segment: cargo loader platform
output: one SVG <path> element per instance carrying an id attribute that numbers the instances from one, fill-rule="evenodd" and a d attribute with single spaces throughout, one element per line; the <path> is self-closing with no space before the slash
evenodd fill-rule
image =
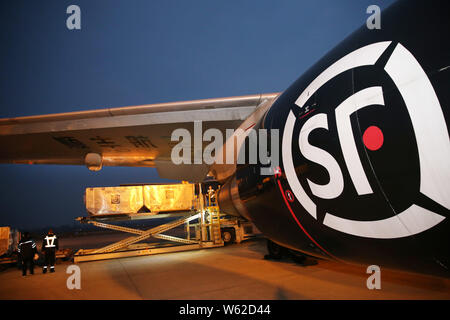
<path id="1" fill-rule="evenodd" d="M 217 247 L 224 245 L 220 233 L 220 226 L 215 223 L 205 224 L 204 217 L 207 211 L 185 214 L 180 219 L 177 213 L 178 219 L 152 228 L 147 230 L 142 230 L 100 222 L 93 218 L 79 218 L 79 222 L 88 223 L 101 228 L 109 229 L 133 234 L 135 235 L 98 249 L 81 249 L 74 254 L 74 263 L 89 261 L 156 254 L 174 252 Z M 182 238 L 164 234 L 163 233 L 182 225 L 186 225 L 187 237 Z M 151 238 L 170 241 L 170 243 L 161 244 L 149 243 L 142 243 L 142 241 Z M 191 233 L 190 231 L 193 226 L 195 229 L 195 237 L 191 239 Z M 199 221 L 194 224 L 189 223 L 196 220 Z M 211 221 L 215 220 L 219 223 L 219 219 L 210 219 Z"/>
<path id="2" fill-rule="evenodd" d="M 89 214 L 87 217 L 80 217 L 76 219 L 81 223 L 87 223 L 100 228 L 113 230 L 128 233 L 134 235 L 98 249 L 81 249 L 74 254 L 74 263 L 81 262 L 165 253 L 219 247 L 234 242 L 238 243 L 255 236 L 253 225 L 247 221 L 242 221 L 235 217 L 231 218 L 221 214 L 216 202 L 215 191 L 210 187 L 202 193 L 202 183 L 196 184 L 183 183 L 179 184 L 162 185 L 164 184 L 114 187 L 86 188 L 85 199 L 86 208 Z M 145 230 L 132 228 L 110 223 L 135 220 L 162 219 L 173 218 L 170 222 Z M 185 225 L 184 237 L 164 234 L 166 232 Z M 144 243 L 148 239 L 156 239 L 165 241 L 165 243 Z"/>

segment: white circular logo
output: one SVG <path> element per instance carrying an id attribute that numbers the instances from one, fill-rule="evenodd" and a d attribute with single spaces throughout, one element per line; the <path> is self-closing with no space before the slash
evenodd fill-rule
<path id="1" fill-rule="evenodd" d="M 397 87 L 404 101 L 412 123 L 417 144 L 420 167 L 420 192 L 445 208 L 450 209 L 450 189 L 448 185 L 450 178 L 450 145 L 448 131 L 440 104 L 433 88 L 425 72 L 411 53 L 399 43 L 395 47 L 384 68 Z M 341 232 L 362 237 L 382 239 L 390 239 L 410 236 L 427 230 L 443 221 L 445 217 L 412 203 L 407 209 L 388 218 L 370 221 L 359 221 L 338 217 L 329 212 L 325 214 L 323 224 Z M 340 145 L 347 168 L 358 195 L 369 194 L 373 192 L 361 164 L 352 131 L 350 115 L 360 109 L 374 104 L 384 106 L 382 87 L 375 86 L 358 91 L 343 101 L 335 110 L 337 131 Z M 309 133 L 318 128 L 328 129 L 328 122 L 326 113 L 318 113 L 308 119 L 302 126 L 298 140 L 300 151 L 306 159 L 321 164 L 329 171 L 329 182 L 323 186 L 307 180 L 311 191 L 316 197 L 324 199 L 335 199 L 343 192 L 344 180 L 338 162 L 327 152 L 308 143 Z M 374 65 L 392 41 L 384 41 L 371 44 L 358 49 L 344 56 L 325 70 L 308 85 L 295 102 L 296 106 L 302 109 L 309 98 L 327 82 L 343 72 L 357 67 Z M 306 192 L 299 180 L 294 168 L 292 153 L 292 145 L 294 128 L 297 118 L 291 110 L 286 121 L 282 143 L 283 164 L 288 182 L 295 196 L 307 212 L 317 220 L 317 206 Z M 376 133 L 377 127 L 372 130 Z"/>

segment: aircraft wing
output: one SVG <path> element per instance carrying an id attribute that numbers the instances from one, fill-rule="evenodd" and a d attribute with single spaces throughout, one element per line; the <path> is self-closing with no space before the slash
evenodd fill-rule
<path id="1" fill-rule="evenodd" d="M 194 121 L 202 121 L 203 132 L 209 128 L 217 128 L 225 134 L 225 129 L 235 129 L 263 102 L 274 99 L 278 93 L 243 96 L 134 106 L 45 115 L 0 119 L 0 163 L 85 165 L 86 154 L 93 153 L 101 155 L 103 166 L 125 166 L 156 167 L 160 177 L 181 180 L 200 181 L 208 174 L 208 166 L 203 164 L 191 165 L 176 165 L 171 162 L 171 149 L 179 142 L 171 140 L 171 133 L 178 128 L 186 128 L 194 139 Z"/>

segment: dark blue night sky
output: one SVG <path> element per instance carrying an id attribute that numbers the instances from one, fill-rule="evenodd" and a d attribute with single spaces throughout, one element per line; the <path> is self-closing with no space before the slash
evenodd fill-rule
<path id="1" fill-rule="evenodd" d="M 373 3 L 385 8 L 394 1 L 353 0 L 305 1 L 227 1 L 223 0 L 79 1 L 26 1 L 8 0 L 0 3 L 0 118 L 53 113 L 165 102 L 282 91 L 323 55 L 367 20 L 366 8 Z M 0 226 L 11 226 L 23 229 L 72 224 L 75 217 L 86 215 L 83 200 L 84 189 L 89 186 L 113 186 L 126 183 L 162 182 L 153 168 L 116 168 L 106 167 L 96 174 L 81 166 L 4 165 L 0 166 Z M 66 28 L 66 7 L 76 3 L 81 9 L 81 30 L 71 31 Z"/>

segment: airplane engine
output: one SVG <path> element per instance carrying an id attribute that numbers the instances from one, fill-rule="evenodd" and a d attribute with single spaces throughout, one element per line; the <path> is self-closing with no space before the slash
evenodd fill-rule
<path id="1" fill-rule="evenodd" d="M 254 129 L 279 130 L 279 166 L 274 168 L 271 175 L 261 175 L 262 164 L 237 164 L 235 175 L 225 182 L 218 197 L 221 209 L 227 213 L 242 216 L 254 222 L 258 229 L 270 239 L 282 246 L 310 254 L 353 263 L 382 266 L 449 277 L 450 238 L 449 221 L 450 197 L 450 173 L 449 108 L 450 96 L 448 88 L 450 81 L 448 30 L 448 19 L 438 6 L 432 7 L 420 2 L 399 1 L 382 13 L 382 29 L 370 30 L 364 25 L 326 55 L 281 94 Z"/>

